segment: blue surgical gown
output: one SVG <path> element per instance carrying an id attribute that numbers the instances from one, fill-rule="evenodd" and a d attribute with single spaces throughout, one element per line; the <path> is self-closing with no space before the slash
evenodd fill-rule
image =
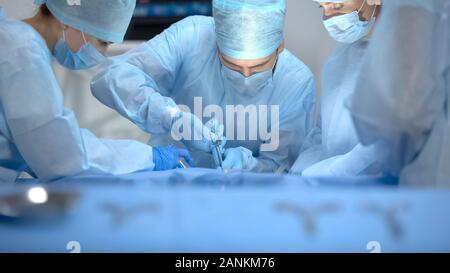
<path id="1" fill-rule="evenodd" d="M 368 50 L 368 57 L 364 62 L 364 71 L 357 85 L 356 92 L 351 101 L 351 108 L 357 130 L 363 143 L 368 144 L 377 142 L 386 147 L 382 155 L 384 168 L 400 179 L 400 185 L 450 187 L 450 9 L 450 1 L 434 0 L 423 1 L 407 0 L 384 1 L 382 16 Z"/>
<path id="2" fill-rule="evenodd" d="M 322 73 L 321 106 L 321 123 L 322 137 L 321 144 L 312 147 L 300 155 L 296 163 L 290 172 L 307 176 L 333 176 L 346 177 L 360 175 L 372 175 L 377 176 L 381 174 L 381 169 L 376 157 L 376 147 L 373 145 L 366 147 L 360 143 L 349 111 L 346 104 L 350 96 L 354 93 L 357 80 L 363 68 L 362 64 L 369 42 L 366 38 L 352 44 L 341 44 L 336 48 L 326 64 Z"/>
<path id="3" fill-rule="evenodd" d="M 274 172 L 284 168 L 288 170 L 296 158 L 312 126 L 315 103 L 315 86 L 313 74 L 305 65 L 286 49 L 281 53 L 271 82 L 255 96 L 249 96 L 242 94 L 225 81 L 224 71 L 219 56 L 216 40 L 214 20 L 210 17 L 194 16 L 185 19 L 173 25 L 161 34 L 128 53 L 110 60 L 92 82 L 92 93 L 106 105 L 114 109 L 152 135 L 150 144 L 159 145 L 174 141 L 162 125 L 165 109 L 177 105 L 186 105 L 194 114 L 194 99 L 201 99 L 203 108 L 214 104 L 222 107 L 224 124 L 227 124 L 226 105 L 243 105 L 268 106 L 271 113 L 270 106 L 279 106 L 279 120 L 275 119 L 276 125 L 268 118 L 268 130 L 279 125 L 279 147 L 273 151 L 259 149 L 263 143 L 260 124 L 251 124 L 258 129 L 257 138 L 250 139 L 248 132 L 245 139 L 236 140 L 236 134 L 232 137 L 233 129 L 226 128 L 225 135 L 228 139 L 226 148 L 242 146 L 251 150 L 259 162 L 252 172 Z M 211 167 L 212 159 L 210 155 L 197 151 L 192 153 L 200 167 Z M 266 121 L 261 115 L 258 120 Z M 204 118 L 204 123 L 210 118 Z"/>
<path id="4" fill-rule="evenodd" d="M 70 110 L 64 107 L 62 94 L 51 66 L 52 56 L 44 40 L 31 26 L 23 22 L 7 18 L 0 10 L 0 164 L 0 181 L 12 182 L 24 171 L 45 181 L 76 174 L 120 174 L 153 169 L 152 150 L 150 146 L 132 141 L 116 141 L 97 138 L 87 130 L 79 128 L 74 113 Z"/>

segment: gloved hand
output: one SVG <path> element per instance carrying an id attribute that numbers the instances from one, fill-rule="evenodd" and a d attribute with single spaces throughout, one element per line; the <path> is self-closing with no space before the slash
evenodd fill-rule
<path id="1" fill-rule="evenodd" d="M 155 165 L 154 171 L 159 171 L 170 170 L 174 169 L 178 167 L 180 158 L 184 158 L 190 166 L 195 166 L 195 161 L 191 157 L 189 153 L 186 149 L 178 149 L 171 145 L 166 147 L 153 147 L 153 161 Z"/>
<path id="2" fill-rule="evenodd" d="M 223 136 L 223 125 L 219 126 L 217 120 L 213 119 L 209 121 L 205 126 L 202 122 L 198 117 L 190 113 L 183 112 L 179 112 L 174 119 L 172 124 L 172 133 L 178 134 L 183 142 L 189 149 L 194 150 L 198 150 L 210 153 L 212 152 L 214 145 L 213 140 L 214 142 L 217 138 L 222 140 L 223 145 L 225 145 L 225 139 Z"/>
<path id="3" fill-rule="evenodd" d="M 251 151 L 243 147 L 239 147 L 237 148 L 231 148 L 226 150 L 224 154 L 225 155 L 225 159 L 223 163 L 223 168 L 225 169 L 238 170 L 252 170 L 258 164 L 257 159 L 253 157 L 253 155 Z"/>
<path id="4" fill-rule="evenodd" d="M 380 151 L 379 146 L 375 145 L 368 146 L 364 146 L 361 144 L 357 144 L 352 150 L 345 154 L 332 157 L 319 162 L 309 167 L 302 172 L 303 176 L 341 177 L 355 177 L 364 174 L 370 167 L 370 175 L 376 175 L 382 171 L 377 168 L 377 159 L 380 155 Z"/>

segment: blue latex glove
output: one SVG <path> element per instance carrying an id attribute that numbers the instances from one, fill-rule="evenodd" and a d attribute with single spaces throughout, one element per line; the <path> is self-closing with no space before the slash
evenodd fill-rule
<path id="1" fill-rule="evenodd" d="M 223 163 L 223 168 L 225 169 L 240 170 L 252 170 L 258 164 L 257 159 L 253 157 L 253 155 L 251 151 L 243 147 L 239 147 L 237 148 L 231 148 L 226 150 L 224 154 L 225 158 L 224 162 Z"/>
<path id="2" fill-rule="evenodd" d="M 212 152 L 214 146 L 213 141 L 217 139 L 221 137 L 223 146 L 224 146 L 226 141 L 223 136 L 223 125 L 219 126 L 217 120 L 213 119 L 209 121 L 205 126 L 200 119 L 194 115 L 190 113 L 183 112 L 179 112 L 174 119 L 172 123 L 172 132 L 176 134 L 180 133 L 181 139 L 184 144 L 191 150 L 198 150 L 210 153 Z M 215 133 L 217 132 L 222 132 L 219 134 Z"/>
<path id="3" fill-rule="evenodd" d="M 153 161 L 155 165 L 154 171 L 159 171 L 170 170 L 178 168 L 180 161 L 179 163 L 180 158 L 184 158 L 190 166 L 195 166 L 195 161 L 191 157 L 189 153 L 186 149 L 178 149 L 171 145 L 166 147 L 153 147 Z"/>

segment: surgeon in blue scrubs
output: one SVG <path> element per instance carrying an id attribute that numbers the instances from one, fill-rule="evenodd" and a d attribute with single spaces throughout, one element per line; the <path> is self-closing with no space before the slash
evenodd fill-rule
<path id="1" fill-rule="evenodd" d="M 74 114 L 71 110 L 64 107 L 62 94 L 51 65 L 53 56 L 61 65 L 73 70 L 90 68 L 103 61 L 108 44 L 122 42 L 135 7 L 135 0 L 107 0 L 85 1 L 37 0 L 36 3 L 41 5 L 37 14 L 32 18 L 22 21 L 7 18 L 0 7 L 0 182 L 13 182 L 24 172 L 45 181 L 57 179 L 61 177 L 80 174 L 122 174 L 145 170 L 162 170 L 174 168 L 178 165 L 179 157 L 183 157 L 192 162 L 187 151 L 176 149 L 172 147 L 152 149 L 150 146 L 133 141 L 99 139 L 87 130 L 79 128 Z"/>
<path id="2" fill-rule="evenodd" d="M 92 93 L 101 101 L 135 123 L 142 129 L 151 134 L 151 145 L 164 145 L 170 143 L 189 147 L 201 167 L 214 167 L 210 146 L 184 137 L 179 143 L 170 132 L 173 125 L 179 119 L 192 121 L 191 129 L 204 139 L 217 132 L 215 126 L 205 126 L 206 119 L 185 111 L 181 112 L 179 105 L 187 106 L 193 112 L 195 98 L 201 98 L 203 106 L 216 105 L 225 111 L 226 106 L 234 106 L 279 107 L 279 118 L 269 122 L 269 130 L 278 128 L 279 143 L 273 148 L 264 148 L 268 141 L 260 131 L 261 122 L 246 125 L 245 130 L 258 130 L 249 132 L 241 139 L 232 135 L 241 124 L 236 124 L 230 130 L 225 113 L 222 121 L 226 128 L 224 136 L 227 140 L 223 157 L 223 168 L 259 172 L 281 172 L 292 165 L 312 128 L 315 99 L 315 85 L 312 73 L 303 63 L 284 47 L 284 28 L 286 5 L 284 0 L 213 0 L 213 18 L 202 16 L 189 17 L 173 25 L 158 36 L 128 53 L 110 60 L 92 82 Z M 259 121 L 265 121 L 263 116 L 259 116 Z M 253 140 L 248 135 L 257 135 Z"/>
<path id="3" fill-rule="evenodd" d="M 290 173 L 306 176 L 330 176 L 339 177 L 370 176 L 374 177 L 383 176 L 383 170 L 377 156 L 378 147 L 373 145 L 365 146 L 360 142 L 346 103 L 355 91 L 357 80 L 364 71 L 362 64 L 370 42 L 370 37 L 374 30 L 377 18 L 382 8 L 381 2 L 373 3 L 366 0 L 312 0 L 318 3 L 323 10 L 323 23 L 330 36 L 339 44 L 325 65 L 322 73 L 321 88 L 321 144 L 317 144 L 301 154 L 292 168 Z"/>

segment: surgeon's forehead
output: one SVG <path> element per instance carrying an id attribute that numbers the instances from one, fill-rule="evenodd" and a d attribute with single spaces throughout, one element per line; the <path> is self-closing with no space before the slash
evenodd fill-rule
<path id="1" fill-rule="evenodd" d="M 319 1 L 315 0 L 314 1 L 323 4 L 321 3 L 325 4 L 338 3 L 345 3 L 355 1 L 353 0 L 342 0 L 338 1 L 340 0 L 334 1 Z"/>
<path id="2" fill-rule="evenodd" d="M 343 5 L 354 4 L 359 1 L 355 0 L 348 0 L 346 1 L 336 1 L 332 2 L 328 1 L 314 1 L 318 4 L 322 6 L 324 5 L 341 4 Z"/>
<path id="3" fill-rule="evenodd" d="M 239 66 L 247 66 L 251 67 L 252 66 L 256 66 L 264 64 L 271 60 L 273 54 L 270 55 L 264 58 L 257 59 L 253 60 L 248 60 L 236 59 L 228 57 L 222 54 L 221 54 L 223 59 L 227 62 Z"/>
<path id="4" fill-rule="evenodd" d="M 323 7 L 328 6 L 332 8 L 341 9 L 350 8 L 354 8 L 360 6 L 362 2 L 366 1 L 364 0 L 361 1 L 357 0 L 347 0 L 349 1 L 337 2 L 318 1 L 315 2 L 318 4 Z"/>

